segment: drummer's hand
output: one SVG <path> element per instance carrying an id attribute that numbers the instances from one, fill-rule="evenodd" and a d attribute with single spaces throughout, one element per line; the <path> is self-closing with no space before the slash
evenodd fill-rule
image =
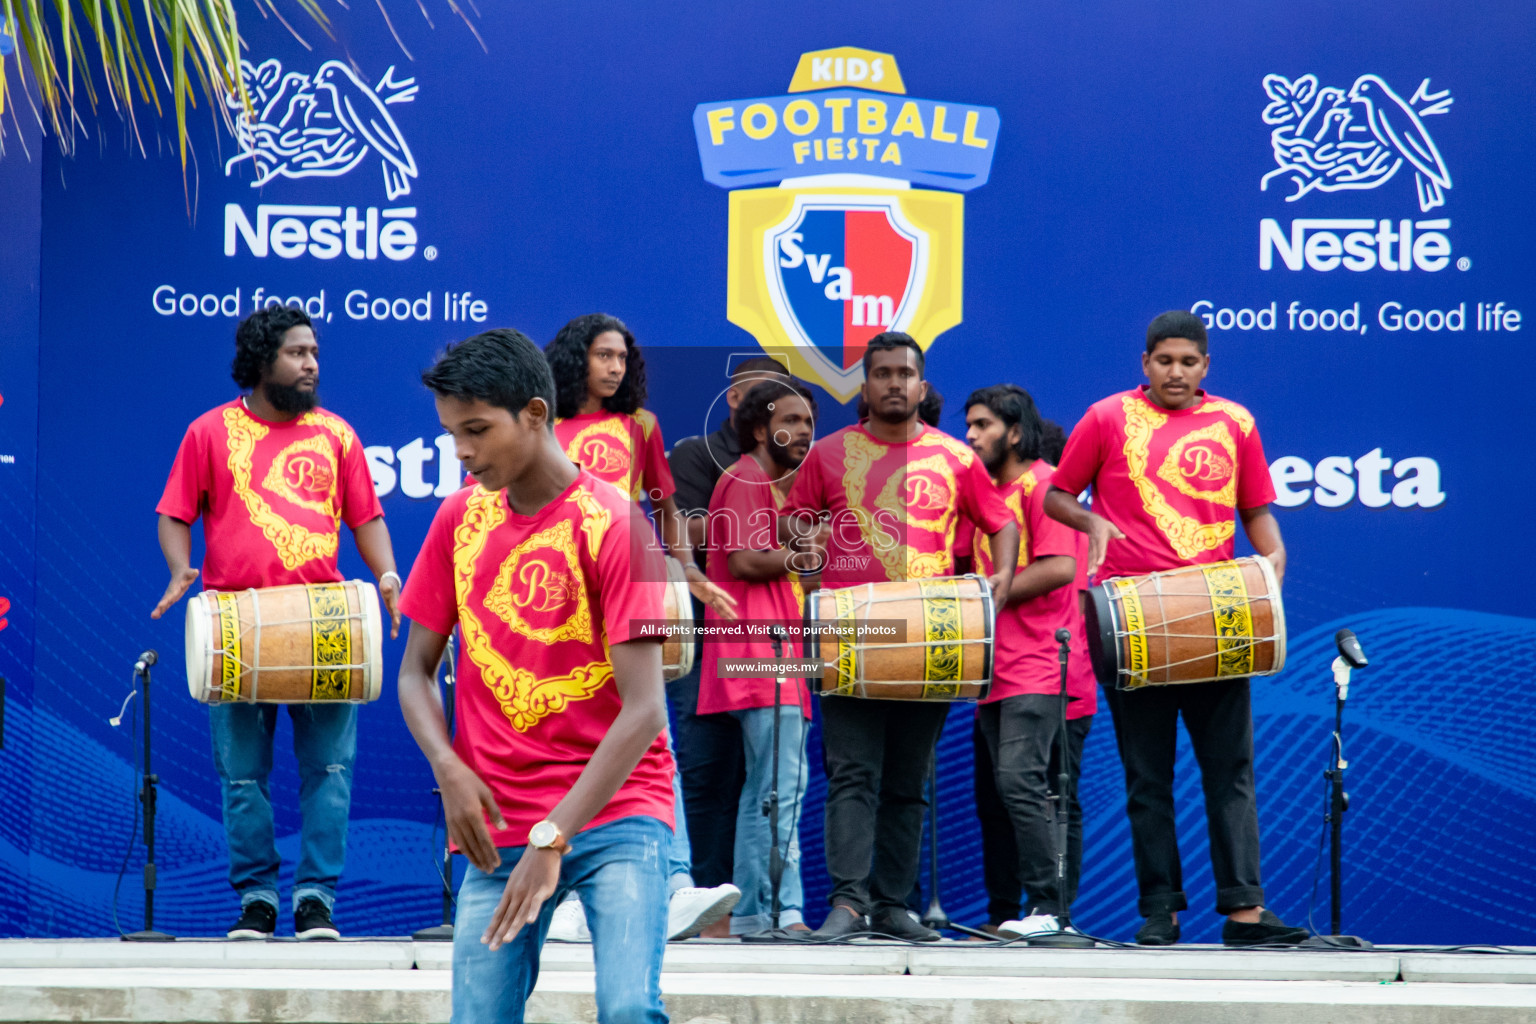
<path id="1" fill-rule="evenodd" d="M 391 619 L 391 639 L 397 639 L 401 622 L 401 614 L 399 610 L 399 599 L 401 587 L 396 574 L 388 574 L 378 585 L 379 594 Z"/>
<path id="2" fill-rule="evenodd" d="M 999 612 L 1006 605 L 1011 576 L 1007 580 L 1001 572 L 988 577 L 987 581 L 992 593 L 993 603 L 993 608 Z"/>
<path id="3" fill-rule="evenodd" d="M 693 596 L 712 609 L 725 621 L 734 621 L 738 618 L 737 611 L 737 603 L 733 597 L 715 584 L 704 578 L 702 573 L 695 565 L 689 565 L 688 570 L 689 589 Z"/>
<path id="4" fill-rule="evenodd" d="M 197 569 L 188 567 L 173 575 L 162 597 L 150 614 L 151 619 L 158 619 L 183 596 L 200 573 Z"/>
<path id="5" fill-rule="evenodd" d="M 544 904 L 554 893 L 559 879 L 561 856 L 555 850 L 527 846 L 510 875 L 502 896 L 481 939 L 493 951 L 513 940 L 521 929 L 536 922 Z"/>
<path id="6" fill-rule="evenodd" d="M 1091 579 L 1102 565 L 1105 557 L 1108 544 L 1111 540 L 1124 539 L 1125 535 L 1109 520 L 1090 511 L 1088 533 L 1089 547 L 1087 565 L 1087 574 Z"/>
<path id="7" fill-rule="evenodd" d="M 500 857 L 486 824 L 486 815 L 498 829 L 506 829 L 506 823 L 489 788 L 468 766 L 455 757 L 453 763 L 440 771 L 437 780 L 442 799 L 450 839 L 475 867 L 486 873 L 494 872 L 500 864 Z"/>

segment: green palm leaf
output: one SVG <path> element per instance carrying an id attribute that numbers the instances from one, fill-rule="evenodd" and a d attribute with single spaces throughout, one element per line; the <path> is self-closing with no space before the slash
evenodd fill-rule
<path id="1" fill-rule="evenodd" d="M 187 112 L 202 98 L 228 131 L 233 131 L 231 109 L 252 108 L 239 68 L 242 46 L 234 0 L 0 0 L 1 33 L 11 37 L 0 41 L 0 153 L 5 135 L 5 114 L 15 123 L 23 108 L 30 108 L 68 154 L 85 133 L 85 114 L 97 114 L 106 103 L 129 124 L 137 145 L 144 150 L 137 114 L 140 107 L 151 108 L 156 117 L 164 116 L 167 95 L 174 113 L 183 173 L 187 162 Z M 332 38 L 331 22 L 319 0 L 290 0 L 313 25 Z M 277 0 L 251 0 L 262 17 L 272 16 L 303 42 L 302 35 L 277 7 Z M 448 0 L 448 6 L 480 38 L 456 0 Z M 398 44 L 399 38 L 381 0 L 375 0 Z M 421 0 L 416 6 L 428 17 Z"/>

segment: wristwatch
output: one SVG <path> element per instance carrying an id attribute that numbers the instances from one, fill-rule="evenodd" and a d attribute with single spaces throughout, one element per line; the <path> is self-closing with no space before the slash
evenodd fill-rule
<path id="1" fill-rule="evenodd" d="M 528 842 L 529 846 L 540 849 L 550 849 L 563 856 L 570 851 L 571 847 L 569 843 L 563 836 L 558 826 L 550 820 L 546 819 L 535 824 L 530 830 Z"/>

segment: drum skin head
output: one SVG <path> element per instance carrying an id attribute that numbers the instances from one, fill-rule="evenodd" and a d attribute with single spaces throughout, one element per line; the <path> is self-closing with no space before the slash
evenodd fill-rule
<path id="1" fill-rule="evenodd" d="M 1085 622 L 1091 663 L 1097 680 L 1103 687 L 1114 687 L 1118 685 L 1120 648 L 1116 634 L 1115 618 L 1105 584 L 1101 584 L 1088 590 L 1089 598 L 1085 612 Z"/>
<path id="2" fill-rule="evenodd" d="M 187 685 L 192 698 L 203 703 L 207 701 L 207 686 L 212 670 L 212 657 L 208 650 L 208 604 L 204 593 L 199 593 L 189 599 L 186 612 L 185 633 L 185 656 Z"/>

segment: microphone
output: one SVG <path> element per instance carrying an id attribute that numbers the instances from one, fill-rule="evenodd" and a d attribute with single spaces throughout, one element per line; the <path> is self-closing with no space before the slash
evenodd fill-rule
<path id="1" fill-rule="evenodd" d="M 1060 628 L 1055 631 L 1054 638 L 1059 643 L 1065 643 L 1069 642 L 1071 635 L 1070 631 L 1065 628 Z"/>
<path id="2" fill-rule="evenodd" d="M 135 664 L 134 669 L 135 674 L 142 674 L 150 667 L 154 666 L 158 660 L 158 654 L 154 649 L 150 649 L 143 652 L 139 657 Z"/>
<path id="3" fill-rule="evenodd" d="M 1340 630 L 1335 634 L 1336 645 L 1340 656 L 1353 668 L 1365 668 L 1369 663 L 1355 634 L 1349 629 L 1345 628 Z"/>

